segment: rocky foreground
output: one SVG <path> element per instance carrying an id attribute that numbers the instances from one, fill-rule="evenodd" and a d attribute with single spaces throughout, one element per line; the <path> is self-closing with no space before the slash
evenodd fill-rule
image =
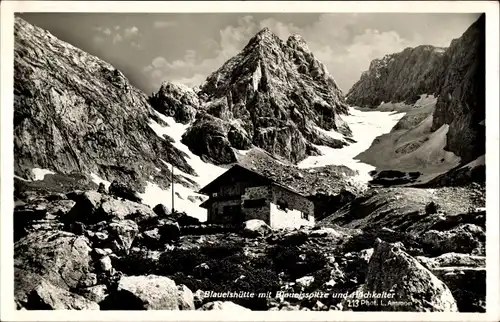
<path id="1" fill-rule="evenodd" d="M 37 183 L 46 189 L 33 190 L 32 186 L 19 184 L 16 189 L 15 228 L 15 296 L 17 309 L 160 310 L 335 310 L 485 312 L 485 212 L 477 207 L 484 207 L 484 192 L 480 186 L 456 188 L 426 189 L 393 188 L 369 191 L 318 223 L 317 227 L 291 230 L 273 230 L 260 220 L 249 220 L 241 226 L 228 227 L 206 225 L 185 214 L 171 213 L 162 205 L 152 208 L 134 201 L 134 192 L 126 187 L 109 189 L 88 187 L 83 191 L 59 182 L 59 191 L 51 193 L 48 174 L 45 180 Z"/>

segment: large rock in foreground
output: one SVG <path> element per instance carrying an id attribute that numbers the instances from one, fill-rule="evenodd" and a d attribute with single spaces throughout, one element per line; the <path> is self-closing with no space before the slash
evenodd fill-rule
<path id="1" fill-rule="evenodd" d="M 121 277 L 115 290 L 105 301 L 105 303 L 101 304 L 101 308 L 113 310 L 169 310 L 190 309 L 194 308 L 194 303 L 186 287 L 178 287 L 174 281 L 166 277 L 153 275 L 145 276 L 127 276 Z"/>
<path id="2" fill-rule="evenodd" d="M 15 298 L 23 303 L 26 299 L 26 296 L 34 289 L 40 285 L 44 280 L 63 290 L 69 290 L 84 285 L 89 278 L 89 263 L 91 259 L 90 252 L 89 241 L 84 236 L 76 236 L 71 233 L 59 231 L 39 231 L 30 234 L 16 242 L 14 246 L 14 268 L 15 278 L 14 282 L 15 292 Z"/>
<path id="3" fill-rule="evenodd" d="M 205 304 L 199 309 L 197 310 L 206 311 L 218 310 L 231 311 L 250 311 L 250 309 L 241 306 L 230 301 L 212 301 L 214 302 L 209 302 Z"/>
<path id="4" fill-rule="evenodd" d="M 59 288 L 44 280 L 42 280 L 39 286 L 38 286 L 28 295 L 28 302 L 26 306 L 27 309 L 40 310 L 99 310 L 99 306 L 97 303 L 90 301 L 84 297 Z"/>
<path id="5" fill-rule="evenodd" d="M 387 243 L 377 239 L 368 267 L 365 284 L 363 286 L 363 291 L 369 293 L 384 294 L 382 293 L 395 294 L 392 298 L 376 300 L 370 306 L 369 310 L 386 311 L 442 312 L 457 312 L 457 304 L 449 288 L 433 274 L 416 260 L 401 249 L 403 245 L 399 243 Z M 394 301 L 392 304 L 390 300 Z"/>

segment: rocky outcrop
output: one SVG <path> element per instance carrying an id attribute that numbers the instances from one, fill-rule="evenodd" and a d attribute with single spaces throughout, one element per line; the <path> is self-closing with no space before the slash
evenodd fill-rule
<path id="1" fill-rule="evenodd" d="M 205 160 L 217 164 L 224 164 L 236 162 L 236 157 L 232 147 L 242 149 L 248 149 L 251 145 L 250 140 L 244 131 L 232 126 L 227 122 L 208 114 L 202 114 L 182 136 L 182 143 L 188 146 L 193 153 L 200 156 Z"/>
<path id="2" fill-rule="evenodd" d="M 443 70 L 442 60 L 446 49 L 427 45 L 423 45 L 413 48 L 407 48 L 401 52 L 387 55 L 380 59 L 376 59 L 371 62 L 368 70 L 363 73 L 359 81 L 355 83 L 349 91 L 346 97 L 346 102 L 351 105 L 362 107 L 377 107 L 383 102 L 405 102 L 409 104 L 415 103 L 419 98 L 421 94 L 435 94 L 439 87 L 441 74 Z"/>
<path id="3" fill-rule="evenodd" d="M 91 260 L 90 253 L 91 250 L 89 240 L 82 236 L 76 236 L 68 232 L 58 231 L 36 231 L 23 238 L 16 242 L 14 247 L 15 297 L 18 301 L 23 302 L 27 301 L 27 296 L 44 281 L 62 290 L 68 290 L 82 286 L 89 279 L 90 271 L 89 265 Z M 42 285 L 42 288 L 35 292 L 39 298 L 48 291 L 46 287 Z"/>
<path id="4" fill-rule="evenodd" d="M 291 35 L 285 43 L 266 28 L 252 38 L 244 49 L 207 78 L 197 91 L 198 102 L 191 90 L 181 90 L 173 85 L 165 84 L 152 97 L 153 106 L 159 111 L 175 117 L 178 113 L 178 101 L 184 99 L 186 106 L 186 113 L 193 114 L 191 110 L 196 109 L 201 120 L 197 120 L 184 136 L 183 141 L 193 153 L 204 156 L 216 163 L 229 163 L 235 160 L 234 154 L 230 148 L 247 149 L 252 144 L 289 161 L 297 162 L 310 155 L 315 155 L 320 152 L 312 145 L 319 144 L 339 148 L 347 144 L 345 140 L 332 137 L 327 131 L 332 131 L 350 137 L 351 132 L 347 124 L 340 118 L 348 109 L 341 91 L 322 63 L 317 60 L 299 35 Z M 189 121 L 188 117 L 178 116 L 179 122 Z M 205 114 L 211 115 L 209 124 Z"/>
<path id="5" fill-rule="evenodd" d="M 377 240 L 373 254 L 370 259 L 365 283 L 361 289 L 365 292 L 379 294 L 392 294 L 391 297 L 383 299 L 370 299 L 368 302 L 373 306 L 375 310 L 390 311 L 438 312 L 457 312 L 457 307 L 456 302 L 451 292 L 447 286 L 415 259 L 404 252 L 402 243 L 392 244 Z"/>
<path id="6" fill-rule="evenodd" d="M 114 181 L 110 184 L 109 189 L 109 194 L 113 195 L 113 196 L 129 200 L 134 202 L 141 203 L 142 201 L 140 197 L 138 194 L 126 185 L 122 183 L 115 181 Z"/>
<path id="7" fill-rule="evenodd" d="M 159 90 L 150 97 L 150 102 L 153 108 L 154 108 L 159 112 L 167 116 L 172 117 L 179 123 L 186 124 L 194 120 L 195 117 L 200 105 L 199 99 L 194 90 L 183 85 L 174 84 L 169 82 L 164 82 L 161 86 Z"/>
<path id="8" fill-rule="evenodd" d="M 421 256 L 417 256 L 416 259 L 427 268 L 448 286 L 457 302 L 457 305 L 460 312 L 485 312 L 486 294 L 486 258 L 483 256 L 477 256 L 460 253 L 447 253 L 434 258 L 428 258 Z"/>
<path id="9" fill-rule="evenodd" d="M 194 309 L 193 299 L 184 293 L 188 292 L 184 286 L 179 289 L 175 282 L 167 277 L 152 275 L 146 276 L 131 276 L 123 277 L 119 280 L 115 291 L 110 294 L 103 305 L 106 309 L 117 310 L 123 309 L 150 310 L 169 310 L 190 309 Z"/>
<path id="10" fill-rule="evenodd" d="M 170 141 L 158 136 L 149 124 L 161 121 L 150 106 L 146 95 L 132 86 L 121 72 L 109 64 L 73 46 L 58 39 L 51 34 L 16 17 L 14 25 L 15 34 L 14 55 L 14 173 L 22 178 L 33 179 L 32 168 L 48 169 L 59 173 L 68 174 L 74 171 L 81 173 L 94 174 L 109 181 L 117 180 L 131 185 L 135 190 L 142 192 L 146 181 L 152 181 L 164 187 L 169 187 L 170 171 L 161 159 L 188 173 L 195 174 L 184 158 L 185 154 L 174 147 Z"/>
<path id="11" fill-rule="evenodd" d="M 95 224 L 101 221 L 121 220 L 130 219 L 140 223 L 149 219 L 158 216 L 148 206 L 140 204 L 127 200 L 118 200 L 108 195 L 104 195 L 94 191 L 78 192 L 69 193 L 68 197 L 75 201 L 76 205 L 61 220 L 68 225 L 77 222 L 81 222 L 85 224 Z"/>

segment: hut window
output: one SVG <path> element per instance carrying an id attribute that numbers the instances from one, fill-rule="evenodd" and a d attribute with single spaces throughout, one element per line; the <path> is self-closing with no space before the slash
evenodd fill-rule
<path id="1" fill-rule="evenodd" d="M 288 203 L 286 201 L 282 200 L 278 200 L 277 205 L 278 209 L 281 210 L 286 211 L 288 208 Z"/>
<path id="2" fill-rule="evenodd" d="M 265 204 L 265 199 L 254 199 L 252 200 L 245 200 L 244 203 L 244 207 L 247 208 L 259 208 L 264 206 Z"/>

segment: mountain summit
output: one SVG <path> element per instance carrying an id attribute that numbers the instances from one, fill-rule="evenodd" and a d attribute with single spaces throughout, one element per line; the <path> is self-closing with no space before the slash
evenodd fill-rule
<path id="1" fill-rule="evenodd" d="M 183 142 L 194 153 L 217 164 L 236 162 L 236 149 L 247 149 L 253 146 L 259 147 L 276 156 L 291 162 L 298 162 L 311 155 L 321 154 L 315 145 L 324 145 L 337 148 L 347 145 L 351 135 L 348 125 L 341 119 L 341 115 L 348 113 L 348 107 L 341 91 L 323 63 L 316 59 L 300 35 L 292 35 L 284 42 L 266 27 L 251 38 L 242 51 L 222 65 L 218 70 L 212 73 L 196 91 L 196 98 L 191 98 L 187 113 L 179 105 L 165 103 L 192 97 L 193 92 L 189 89 L 179 92 L 178 87 L 165 82 L 156 94 L 152 94 L 151 103 L 159 112 L 175 117 L 177 121 L 185 123 L 194 122 L 183 137 Z"/>

